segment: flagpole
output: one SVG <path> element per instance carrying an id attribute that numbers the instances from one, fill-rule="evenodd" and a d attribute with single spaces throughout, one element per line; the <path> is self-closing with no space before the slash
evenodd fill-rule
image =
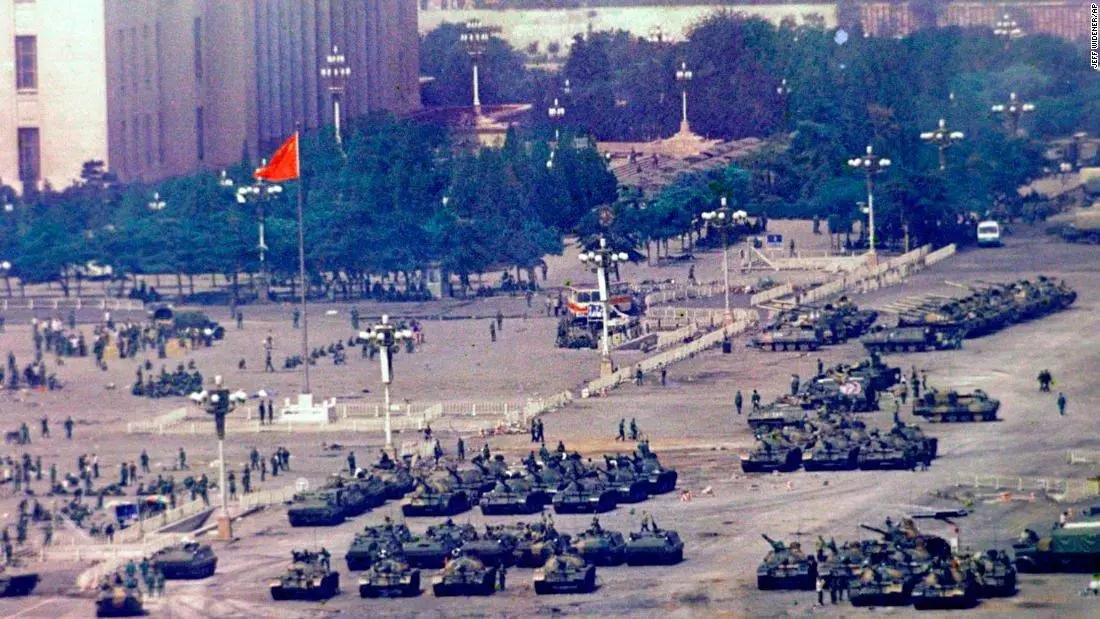
<path id="1" fill-rule="evenodd" d="M 299 174 L 299 179 L 297 203 L 299 276 L 301 284 L 300 291 L 300 297 L 302 328 L 302 354 L 304 378 L 303 394 L 311 394 L 309 372 L 310 361 L 308 343 L 308 319 L 306 295 L 307 285 L 305 266 L 304 235 L 304 210 L 305 176 L 302 172 L 300 157 L 301 146 L 299 132 L 295 131 L 295 138 L 297 146 L 295 153 L 297 158 L 297 167 Z"/>

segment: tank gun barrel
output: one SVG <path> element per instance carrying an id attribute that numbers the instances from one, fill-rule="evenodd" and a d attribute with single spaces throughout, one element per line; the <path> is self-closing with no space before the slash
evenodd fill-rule
<path id="1" fill-rule="evenodd" d="M 890 534 L 886 531 L 866 524 L 861 523 L 859 526 L 864 529 L 877 533 L 885 536 Z"/>

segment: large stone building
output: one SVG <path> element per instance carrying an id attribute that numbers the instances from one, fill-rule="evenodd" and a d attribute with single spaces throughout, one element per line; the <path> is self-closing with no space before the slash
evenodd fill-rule
<path id="1" fill-rule="evenodd" d="M 850 27 L 857 21 L 864 32 L 872 36 L 905 36 L 921 28 L 957 26 L 962 27 L 993 27 L 1007 15 L 1016 22 L 1025 34 L 1045 33 L 1076 42 L 1085 41 L 1089 32 L 1089 3 L 1084 0 L 1016 0 L 1002 1 L 980 0 L 838 0 L 837 21 L 844 27 Z"/>
<path id="2" fill-rule="evenodd" d="M 334 45 L 345 55 L 351 71 L 341 103 L 347 118 L 381 109 L 403 114 L 419 109 L 417 14 L 416 0 L 0 0 L 0 39 L 10 42 L 0 46 L 0 179 L 19 188 L 18 181 L 65 186 L 78 176 L 82 161 L 99 158 L 124 180 L 151 180 L 202 169 L 217 169 L 240 160 L 242 154 L 267 152 L 293 132 L 296 122 L 309 129 L 331 121 L 330 97 L 319 71 Z"/>

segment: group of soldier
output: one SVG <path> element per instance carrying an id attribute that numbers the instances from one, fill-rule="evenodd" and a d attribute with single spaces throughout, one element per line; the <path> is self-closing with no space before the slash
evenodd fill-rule
<path id="1" fill-rule="evenodd" d="M 186 368 L 181 362 L 173 373 L 169 373 L 163 364 L 159 374 L 155 379 L 151 372 L 146 376 L 141 365 L 136 370 L 136 378 L 131 388 L 132 395 L 141 397 L 156 398 L 180 396 L 186 396 L 203 390 L 203 376 L 197 369 L 194 360 L 191 360 Z M 151 368 L 151 362 L 146 361 L 146 368 Z"/>
<path id="2" fill-rule="evenodd" d="M 22 386 L 32 389 L 45 388 L 51 391 L 61 389 L 61 382 L 55 373 L 48 373 L 41 355 L 37 355 L 35 361 L 27 364 L 20 373 L 14 354 L 9 351 L 6 369 L 0 368 L 0 388 L 5 387 L 12 391 Z"/>
<path id="3" fill-rule="evenodd" d="M 637 441 L 639 437 L 639 429 L 635 418 L 631 418 L 629 425 L 629 441 Z M 620 441 L 627 441 L 626 427 L 627 429 L 625 418 L 621 418 L 618 427 L 618 433 L 615 440 Z"/>
<path id="4" fill-rule="evenodd" d="M 143 583 L 146 596 L 152 597 L 163 597 L 166 579 L 161 568 L 147 559 L 143 558 L 139 564 L 130 559 L 124 567 L 111 575 L 103 576 L 98 587 L 102 591 L 109 591 L 116 587 L 123 587 L 140 590 Z"/>
<path id="5" fill-rule="evenodd" d="M 270 462 L 270 466 L 272 477 L 277 477 L 280 471 L 289 471 L 290 453 L 285 447 L 279 446 L 269 458 L 262 457 L 257 449 L 253 448 L 250 453 L 248 469 L 252 471 L 260 471 L 261 481 L 265 481 L 268 471 L 268 462 Z"/>

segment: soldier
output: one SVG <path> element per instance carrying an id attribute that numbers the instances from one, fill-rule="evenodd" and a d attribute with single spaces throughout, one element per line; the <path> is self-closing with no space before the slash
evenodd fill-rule
<path id="1" fill-rule="evenodd" d="M 506 572 L 507 570 L 505 565 L 501 564 L 498 570 L 499 583 L 498 583 L 500 591 L 504 591 L 506 584 Z"/>
<path id="2" fill-rule="evenodd" d="M 502 311 L 503 310 L 498 309 L 495 317 L 496 325 L 497 330 L 502 330 L 503 321 L 504 317 Z"/>
<path id="3" fill-rule="evenodd" d="M 497 338 L 497 331 L 494 323 L 491 322 L 489 326 L 490 335 L 491 339 L 491 342 L 495 343 Z"/>
<path id="4" fill-rule="evenodd" d="M 292 325 L 294 329 L 299 328 L 299 324 L 301 313 L 299 309 L 295 308 L 292 313 Z"/>
<path id="5" fill-rule="evenodd" d="M 350 451 L 347 456 L 347 460 L 349 472 L 354 475 L 356 470 L 356 459 L 354 451 Z"/>
<path id="6" fill-rule="evenodd" d="M 229 497 L 233 499 L 237 498 L 236 476 L 233 471 L 229 471 L 227 475 L 227 486 Z"/>
<path id="7" fill-rule="evenodd" d="M 754 411 L 758 411 L 760 407 L 761 397 L 755 388 L 751 395 L 751 403 Z"/>
<path id="8" fill-rule="evenodd" d="M 800 378 L 797 374 L 793 374 L 791 382 L 791 395 L 793 396 L 797 395 L 800 384 Z"/>
<path id="9" fill-rule="evenodd" d="M 922 390 L 927 391 L 928 388 L 927 383 L 927 371 L 922 369 L 921 374 L 921 386 Z"/>
<path id="10" fill-rule="evenodd" d="M 621 441 L 626 441 L 625 428 L 625 418 L 621 418 L 618 427 L 618 434 L 615 440 Z"/>
<path id="11" fill-rule="evenodd" d="M 243 312 L 237 310 L 236 317 L 236 321 L 238 330 L 243 329 Z"/>
<path id="12" fill-rule="evenodd" d="M 651 518 L 647 511 L 643 511 L 641 523 L 641 531 L 647 532 L 651 530 Z"/>
<path id="13" fill-rule="evenodd" d="M 734 402 L 738 415 L 742 414 L 743 399 L 741 391 L 737 390 L 735 395 Z"/>
<path id="14" fill-rule="evenodd" d="M 50 468 L 50 483 L 51 491 L 57 484 L 57 468 L 56 463 L 51 463 Z"/>
<path id="15" fill-rule="evenodd" d="M 1066 408 L 1067 400 L 1063 392 L 1059 392 L 1057 403 L 1060 415 L 1064 416 Z"/>
<path id="16" fill-rule="evenodd" d="M 279 466 L 280 465 L 278 457 L 276 454 L 272 454 L 270 458 L 271 462 L 271 473 L 273 478 L 278 476 Z"/>
<path id="17" fill-rule="evenodd" d="M 537 424 L 538 436 L 538 441 L 543 444 L 545 440 L 544 429 L 544 422 L 540 417 Z"/>
<path id="18" fill-rule="evenodd" d="M 259 462 L 260 458 L 258 450 L 254 446 L 250 453 L 250 468 L 254 470 L 259 468 Z"/>
<path id="19" fill-rule="evenodd" d="M 902 405 L 906 404 L 909 389 L 907 384 L 903 381 L 901 385 L 900 396 Z"/>
<path id="20" fill-rule="evenodd" d="M 637 424 L 635 418 L 632 418 L 630 424 L 630 441 L 637 441 L 639 432 Z"/>
<path id="21" fill-rule="evenodd" d="M 21 444 L 26 445 L 31 443 L 29 428 L 25 422 L 21 423 L 19 433 L 20 431 L 20 440 Z"/>
<path id="22" fill-rule="evenodd" d="M 149 461 L 149 457 L 146 450 L 144 448 L 139 456 L 139 460 L 141 465 L 141 469 L 143 473 L 150 473 Z"/>
<path id="23" fill-rule="evenodd" d="M 319 553 L 320 558 L 320 562 L 324 569 L 328 572 L 331 568 L 331 555 L 324 546 L 322 547 Z"/>
<path id="24" fill-rule="evenodd" d="M 43 546 L 46 547 L 52 545 L 53 533 L 53 527 L 52 520 L 48 520 L 45 524 L 43 528 Z"/>
<path id="25" fill-rule="evenodd" d="M 824 373 L 824 369 L 823 362 L 821 358 L 818 358 L 816 362 L 817 368 L 817 375 L 821 377 Z"/>
<path id="26" fill-rule="evenodd" d="M 914 400 L 919 400 L 921 393 L 920 382 L 917 376 L 915 366 L 913 372 L 910 379 L 910 386 L 913 393 Z"/>
<path id="27" fill-rule="evenodd" d="M 530 424 L 530 434 L 531 442 L 537 442 L 537 423 L 536 419 L 532 418 Z"/>
<path id="28" fill-rule="evenodd" d="M 893 418 L 895 426 L 901 425 L 900 414 L 900 406 L 899 401 L 895 399 L 894 402 Z"/>
<path id="29" fill-rule="evenodd" d="M 350 316 L 351 326 L 354 331 L 358 332 L 359 328 L 360 320 L 360 316 L 358 308 L 353 307 L 350 312 Z"/>
<path id="30" fill-rule="evenodd" d="M 491 460 L 491 453 L 490 448 L 487 443 L 484 443 L 481 452 L 482 459 L 487 463 Z"/>
<path id="31" fill-rule="evenodd" d="M 640 387 L 643 384 L 644 378 L 643 372 L 640 364 L 636 366 L 635 375 L 635 384 Z"/>
<path id="32" fill-rule="evenodd" d="M 251 469 L 246 466 L 242 472 L 242 489 L 244 494 L 251 494 Z"/>
<path id="33" fill-rule="evenodd" d="M 164 595 L 166 578 L 160 567 L 154 567 L 154 574 L 156 593 L 156 597 L 163 597 Z"/>
<path id="34" fill-rule="evenodd" d="M 183 447 L 180 447 L 179 450 L 178 460 L 180 469 L 184 470 L 188 468 L 186 454 Z"/>
<path id="35" fill-rule="evenodd" d="M 457 443 L 456 449 L 457 455 L 459 461 L 465 461 L 465 444 L 462 438 L 463 437 L 459 437 Z"/>
<path id="36" fill-rule="evenodd" d="M 826 582 L 823 574 L 819 573 L 816 578 L 815 587 L 817 593 L 818 605 L 823 607 L 824 603 L 824 592 L 826 588 Z"/>
<path id="37" fill-rule="evenodd" d="M 41 438 L 48 438 L 50 437 L 48 416 L 43 416 L 41 419 Z"/>
<path id="38" fill-rule="evenodd" d="M 667 367 L 662 367 L 660 371 L 660 383 L 662 387 L 666 386 L 667 372 Z"/>
<path id="39" fill-rule="evenodd" d="M 267 466 L 267 459 L 260 459 L 260 481 L 263 482 L 266 480 Z"/>
<path id="40" fill-rule="evenodd" d="M 272 352 L 271 348 L 265 348 L 265 364 L 264 371 L 274 373 L 275 369 L 272 360 Z"/>

